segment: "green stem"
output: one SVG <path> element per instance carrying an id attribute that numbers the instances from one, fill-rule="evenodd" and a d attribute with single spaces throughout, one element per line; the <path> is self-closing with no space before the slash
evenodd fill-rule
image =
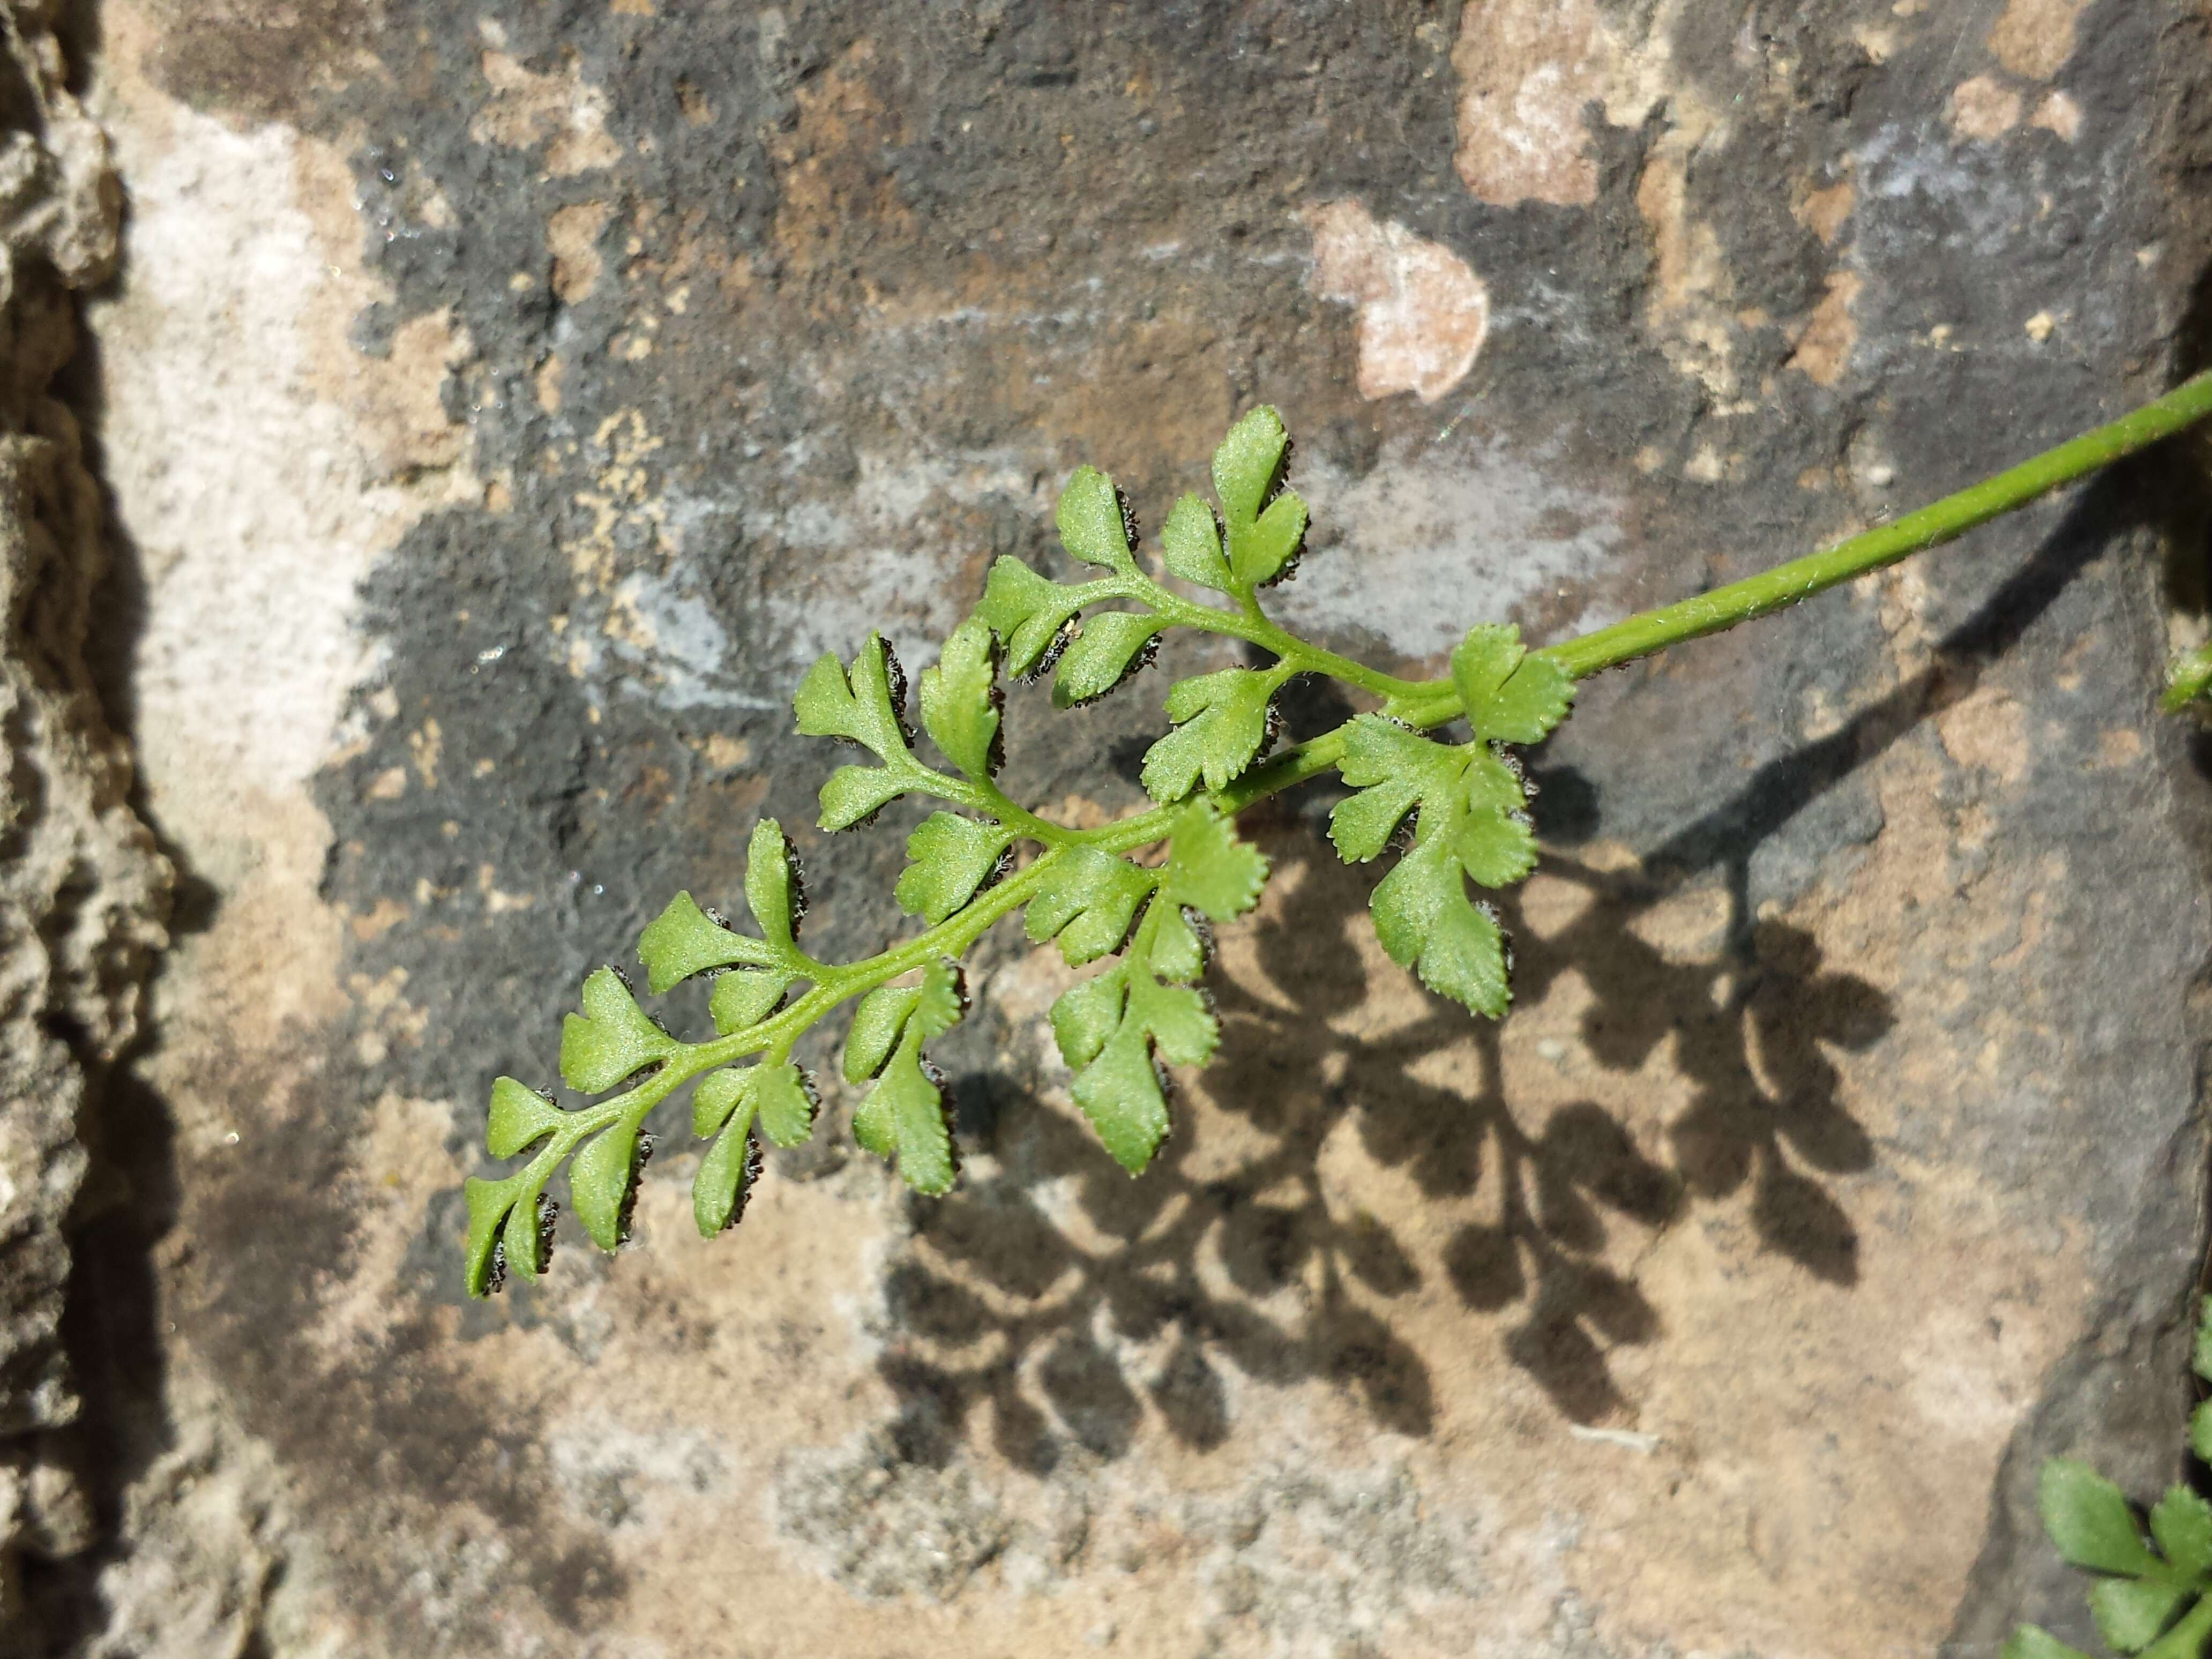
<path id="1" fill-rule="evenodd" d="M 1247 601 L 1245 609 L 1231 611 L 1190 601 L 1139 573 L 1124 580 L 1132 585 L 1121 596 L 1147 606 L 1171 624 L 1237 638 L 1259 646 L 1292 667 L 1293 672 L 1311 672 L 1332 678 L 1387 699 L 1419 695 L 1426 684 L 1399 678 L 1297 638 L 1268 619 L 1255 601 Z"/>
<path id="2" fill-rule="evenodd" d="M 1899 520 L 1771 569 L 1546 648 L 1545 653 L 1580 679 L 1665 648 L 1752 621 L 1945 542 L 2174 434 L 2212 414 L 2212 372 L 2197 376 L 2153 403 Z"/>
<path id="3" fill-rule="evenodd" d="M 992 783 L 951 777 L 918 766 L 915 792 L 929 794 L 996 819 L 1021 835 L 1048 848 L 1066 845 L 1081 839 L 1081 833 L 1048 820 L 1026 809 Z"/>

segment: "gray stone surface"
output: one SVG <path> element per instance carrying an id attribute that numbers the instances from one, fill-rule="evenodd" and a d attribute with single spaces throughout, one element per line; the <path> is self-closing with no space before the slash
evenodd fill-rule
<path id="1" fill-rule="evenodd" d="M 2081 1449 L 2148 1486 L 2177 1464 L 2184 1317 L 2203 1243 L 2206 793 L 2198 752 L 2149 711 L 2167 631 L 2202 627 L 2204 455 L 2179 446 L 1860 589 L 1598 682 L 1538 768 L 1549 863 L 1517 902 L 1518 1007 L 1494 1029 L 1431 1001 L 1380 956 L 1310 801 L 1257 816 L 1279 878 L 1263 910 L 1221 940 L 1225 1046 L 1152 1174 L 1127 1182 L 1073 1119 L 1042 1017 L 1065 975 L 1009 939 L 988 944 L 953 1060 L 969 1179 L 951 1200 L 910 1201 L 830 1123 L 714 1246 L 689 1237 L 680 1125 L 644 1187 L 638 1249 L 604 1262 L 564 1231 L 548 1284 L 478 1306 L 455 1293 L 460 1200 L 492 1075 L 545 1076 L 573 988 L 680 888 L 728 896 L 756 814 L 803 826 L 829 757 L 790 733 L 785 697 L 808 659 L 883 625 L 919 669 L 1002 552 L 1046 561 L 1056 482 L 1079 459 L 1110 467 L 1153 524 L 1242 406 L 1283 408 L 1317 529 L 1284 614 L 1336 647 L 1424 672 L 1478 619 L 1555 639 L 1892 515 L 2142 398 L 2203 356 L 2212 47 L 2203 9 L 2174 0 L 1073 6 L 195 4 L 110 0 L 83 43 L 131 211 L 83 398 L 137 584 L 118 687 L 153 816 L 198 894 L 122 1096 L 134 1207 L 106 1222 L 87 1290 L 115 1311 L 100 1379 L 108 1546 L 42 1587 L 52 1650 L 94 1654 L 1466 1653 L 1549 1654 L 1987 1652 L 2020 1615 L 2081 1626 L 2028 1502 L 2037 1459 Z M 1122 811 L 1166 676 L 1234 659 L 1184 643 L 1128 692 L 1079 715 L 1015 698 L 1012 783 L 1071 815 Z M 818 949 L 859 955 L 895 929 L 896 816 L 834 846 L 805 831 Z"/>

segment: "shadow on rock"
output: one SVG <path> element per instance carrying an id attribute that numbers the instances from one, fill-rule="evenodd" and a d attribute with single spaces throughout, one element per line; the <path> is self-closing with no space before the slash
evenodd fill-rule
<path id="1" fill-rule="evenodd" d="M 964 1121 L 993 1140 L 997 1170 L 971 1173 L 959 1204 L 915 1204 L 916 1247 L 888 1277 L 892 1343 L 881 1364 L 901 1399 L 900 1452 L 916 1462 L 942 1462 L 983 1419 L 1000 1455 L 1042 1473 L 1071 1444 L 1109 1460 L 1129 1449 L 1149 1406 L 1177 1439 L 1205 1450 L 1230 1433 L 1228 1366 L 1261 1382 L 1327 1380 L 1354 1394 L 1377 1427 L 1421 1437 L 1436 1416 L 1430 1366 L 1378 1310 L 1423 1287 L 1425 1271 L 1388 1218 L 1326 1201 L 1321 1172 L 1323 1144 L 1349 1112 L 1367 1154 L 1439 1200 L 1498 1194 L 1491 1218 L 1462 1225 L 1443 1251 L 1449 1285 L 1469 1311 L 1504 1319 L 1504 1348 L 1572 1421 L 1595 1422 L 1624 1406 L 1607 1369 L 1607 1350 L 1660 1337 L 1658 1312 L 1604 1257 L 1609 1217 L 1656 1232 L 1695 1202 L 1750 1192 L 1759 1241 L 1835 1284 L 1856 1279 L 1857 1234 L 1818 1176 L 1869 1168 L 1872 1144 L 1838 1103 L 1838 1077 L 1825 1047 L 1865 1048 L 1890 1027 L 1887 1001 L 1865 981 L 1826 971 L 1809 935 L 1769 921 L 1735 930 L 1714 960 L 1686 964 L 1662 956 L 1628 927 L 1660 890 L 1559 860 L 1547 867 L 1592 890 L 1580 919 L 1548 940 L 1521 936 L 1516 981 L 1530 1002 L 1571 966 L 1596 994 L 1583 1025 L 1588 1051 L 1606 1068 L 1634 1073 L 1670 1037 L 1687 1098 L 1665 1103 L 1667 1157 L 1648 1157 L 1626 1125 L 1590 1100 L 1550 1109 L 1536 1127 L 1516 1113 L 1503 1084 L 1498 1028 L 1438 1000 L 1382 1037 L 1345 1033 L 1370 988 L 1348 930 L 1364 922 L 1369 878 L 1297 842 L 1276 848 L 1279 863 L 1306 860 L 1286 904 L 1257 926 L 1260 967 L 1286 997 L 1273 1000 L 1215 975 L 1224 1040 L 1206 1085 L 1222 1115 L 1184 1110 L 1153 1169 L 1133 1182 L 1105 1157 L 1086 1127 L 995 1073 L 961 1079 Z M 1474 1042 L 1475 1086 L 1442 1086 L 1419 1074 L 1428 1056 Z M 1115 1352 L 1146 1354 L 1141 1370 Z"/>

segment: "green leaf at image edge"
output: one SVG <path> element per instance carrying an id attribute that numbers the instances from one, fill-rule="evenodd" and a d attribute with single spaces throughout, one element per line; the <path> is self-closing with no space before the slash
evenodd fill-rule
<path id="1" fill-rule="evenodd" d="M 2096 1571 L 2136 1577 L 2155 1570 L 2159 1562 L 2144 1543 L 2134 1511 L 2119 1488 L 2087 1463 L 2074 1459 L 2051 1459 L 2044 1464 L 2039 1483 L 2039 1508 L 2047 1533 L 2061 1554 L 2072 1565 Z"/>
<path id="2" fill-rule="evenodd" d="M 2092 1659 L 2089 1656 L 2054 1637 L 2039 1626 L 2021 1625 L 2001 1648 L 2000 1659 Z"/>
<path id="3" fill-rule="evenodd" d="M 2152 1508 L 2149 1522 L 2153 1539 L 2170 1565 L 2178 1571 L 2195 1577 L 2212 1571 L 2212 1504 L 2188 1486 L 2176 1484 Z"/>
<path id="4" fill-rule="evenodd" d="M 2136 1654 L 2156 1639 L 2191 1596 L 2185 1587 L 2148 1580 L 2107 1578 L 2092 1586 L 2088 1597 L 2094 1622 L 2106 1644 L 2122 1654 Z"/>

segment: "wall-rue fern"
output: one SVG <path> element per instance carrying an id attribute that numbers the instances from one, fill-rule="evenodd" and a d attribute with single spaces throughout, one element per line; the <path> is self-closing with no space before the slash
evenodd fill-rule
<path id="1" fill-rule="evenodd" d="M 1294 570 L 1309 527 L 1306 504 L 1285 485 L 1288 440 L 1273 409 L 1254 409 L 1212 456 L 1213 505 L 1186 494 L 1164 520 L 1155 577 L 1139 560 L 1128 503 L 1103 472 L 1079 467 L 1057 505 L 1061 546 L 1096 575 L 1062 584 L 1002 556 L 974 614 L 951 635 L 913 696 L 889 642 L 872 633 L 849 665 L 828 654 L 805 674 L 793 704 L 799 731 L 848 743 L 873 758 L 837 767 L 819 791 L 821 829 L 855 830 L 905 795 L 945 803 L 911 833 L 895 898 L 923 929 L 872 958 L 825 963 L 799 945 L 805 895 L 791 845 L 772 819 L 754 827 L 744 890 L 750 933 L 679 893 L 637 941 L 650 994 L 712 974 L 711 1038 L 680 1042 L 646 1012 L 619 969 L 594 971 L 561 1034 L 560 1075 L 575 1091 L 609 1097 L 570 1109 L 505 1076 L 493 1088 L 485 1144 L 494 1158 L 528 1158 L 503 1178 L 467 1182 L 466 1289 L 478 1296 L 544 1272 L 554 1228 L 547 1185 L 564 1162 L 576 1219 L 603 1250 L 620 1247 L 651 1140 L 645 1120 L 689 1084 L 695 1135 L 710 1141 L 694 1182 L 694 1218 L 709 1237 L 738 1220 L 760 1168 L 760 1140 L 794 1146 L 814 1133 L 817 1097 L 793 1048 L 806 1030 L 855 998 L 841 1068 L 865 1092 L 851 1121 L 855 1139 L 927 1194 L 949 1191 L 957 1170 L 939 1078 L 925 1051 L 968 1012 L 961 958 L 993 925 L 1020 908 L 1032 944 L 1055 944 L 1071 968 L 1105 963 L 1058 999 L 1050 1022 L 1079 1105 L 1109 1154 L 1133 1175 L 1146 1169 L 1170 1127 L 1165 1068 L 1205 1065 L 1218 1038 L 1203 980 L 1212 930 L 1256 904 L 1268 866 L 1232 824 L 1241 807 L 1334 769 L 1352 791 L 1333 811 L 1331 839 L 1348 863 L 1403 848 L 1370 899 L 1379 941 L 1431 989 L 1495 1019 L 1510 1003 L 1510 951 L 1495 912 L 1478 896 L 1523 880 L 1538 855 L 1516 748 L 1540 742 L 1570 713 L 1578 678 L 1778 609 L 1941 542 L 2212 413 L 2212 376 L 2203 376 L 2139 410 L 1900 520 L 1752 578 L 1542 650 L 1528 650 L 1511 625 L 1474 626 L 1438 681 L 1401 680 L 1293 636 L 1268 617 L 1261 596 Z M 1173 627 L 1231 635 L 1273 659 L 1180 681 L 1164 698 L 1169 726 L 1143 760 L 1151 811 L 1088 830 L 1051 822 L 1000 789 L 1002 678 L 1052 677 L 1053 702 L 1066 708 L 1109 696 L 1151 660 L 1161 634 Z M 1377 707 L 1279 752 L 1279 692 L 1302 674 L 1334 678 Z M 2212 655 L 2176 665 L 2173 698 L 2184 702 L 2212 686 Z M 1201 601 L 1165 585 L 1169 576 L 1213 597 Z"/>

